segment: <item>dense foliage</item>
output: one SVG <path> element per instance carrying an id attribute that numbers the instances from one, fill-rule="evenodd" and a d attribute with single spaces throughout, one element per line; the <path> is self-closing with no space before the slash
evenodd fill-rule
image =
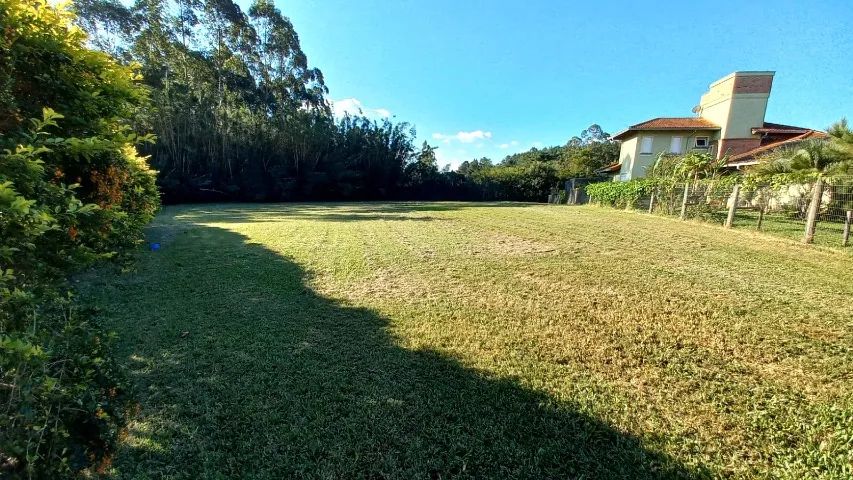
<path id="1" fill-rule="evenodd" d="M 424 143 L 420 151 L 404 170 L 404 187 L 400 193 L 400 198 L 436 200 L 446 199 L 461 200 L 496 200 L 545 201 L 554 189 L 562 188 L 565 181 L 571 178 L 586 177 L 597 177 L 596 170 L 614 162 L 618 157 L 619 145 L 609 140 L 609 135 L 602 132 L 600 137 L 575 137 L 564 146 L 558 146 L 541 149 L 534 148 L 528 151 L 508 156 L 495 165 L 489 157 L 463 162 L 455 172 L 448 169 L 439 171 L 435 157 L 435 149 Z M 601 131 L 597 125 L 593 125 L 590 130 Z"/>
<path id="2" fill-rule="evenodd" d="M 93 34 L 93 43 L 129 62 L 140 62 L 144 81 L 150 88 L 153 108 L 150 114 L 137 119 L 153 130 L 158 140 L 143 151 L 152 154 L 152 163 L 160 172 L 159 183 L 168 202 L 208 200 L 286 200 L 331 198 L 350 199 L 387 198 L 395 194 L 402 181 L 403 171 L 413 152 L 413 131 L 406 123 L 379 122 L 360 117 L 335 118 L 331 115 L 322 72 L 309 66 L 293 26 L 269 0 L 256 0 L 245 12 L 233 1 L 139 0 L 129 8 L 109 0 L 88 0 L 77 3 L 82 25 Z"/>
<path id="3" fill-rule="evenodd" d="M 136 135 L 125 119 L 134 117 L 146 100 L 145 91 L 136 84 L 137 75 L 131 67 L 120 65 L 104 53 L 85 48 L 85 33 L 73 26 L 71 13 L 42 1 L 0 0 L 0 19 L 5 31 L 0 41 L 0 252 L 0 477 L 61 478 L 105 461 L 119 433 L 127 403 L 121 372 L 110 357 L 110 342 L 89 313 L 77 305 L 67 286 L 67 275 L 100 259 L 112 257 L 134 245 L 159 204 L 153 173 L 133 145 L 151 137 Z"/>
<path id="4" fill-rule="evenodd" d="M 650 195 L 661 182 L 650 179 L 637 179 L 625 182 L 602 182 L 590 184 L 585 187 L 587 193 L 593 202 L 604 205 L 622 208 L 633 207 L 641 197 Z"/>
<path id="5" fill-rule="evenodd" d="M 582 133 L 582 137 L 573 137 L 566 145 L 540 149 L 534 148 L 528 151 L 508 156 L 495 166 L 488 158 L 462 163 L 458 171 L 465 179 L 469 192 L 475 193 L 467 199 L 545 201 L 550 191 L 556 188 L 562 188 L 565 181 L 571 178 L 581 178 L 598 177 L 596 171 L 616 161 L 619 153 L 619 144 L 610 140 L 609 135 L 603 132 L 599 126 L 594 124 Z"/>

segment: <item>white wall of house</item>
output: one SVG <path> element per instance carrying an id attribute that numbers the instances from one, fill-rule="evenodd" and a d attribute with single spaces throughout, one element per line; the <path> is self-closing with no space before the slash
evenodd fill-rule
<path id="1" fill-rule="evenodd" d="M 631 177 L 631 172 L 634 167 L 634 162 L 637 157 L 638 147 L 638 137 L 634 137 L 623 141 L 620 148 L 620 161 L 621 167 L 619 175 L 615 176 L 613 180 L 629 180 Z"/>
<path id="2" fill-rule="evenodd" d="M 630 137 L 622 142 L 620 150 L 620 159 L 621 167 L 618 179 L 622 181 L 645 177 L 647 169 L 651 167 L 662 152 L 683 154 L 689 151 L 710 151 L 715 132 L 711 131 L 704 132 L 692 130 L 687 131 L 668 130 L 664 131 L 638 131 L 636 136 Z M 697 147 L 696 141 L 697 137 L 707 138 L 707 147 Z"/>

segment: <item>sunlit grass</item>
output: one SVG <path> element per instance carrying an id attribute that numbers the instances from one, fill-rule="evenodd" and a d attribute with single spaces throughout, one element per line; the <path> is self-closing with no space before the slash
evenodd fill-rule
<path id="1" fill-rule="evenodd" d="M 137 273 L 118 275 L 101 272 L 84 286 L 103 308 L 103 317 L 121 338 L 120 351 L 136 386 L 142 409 L 115 464 L 118 477 L 365 478 L 511 478 L 767 476 L 845 478 L 853 467 L 853 307 L 853 256 L 760 234 L 610 209 L 512 204 L 399 204 L 213 205 L 167 208 L 150 230 L 151 240 L 163 243 L 160 252 L 143 252 Z"/>

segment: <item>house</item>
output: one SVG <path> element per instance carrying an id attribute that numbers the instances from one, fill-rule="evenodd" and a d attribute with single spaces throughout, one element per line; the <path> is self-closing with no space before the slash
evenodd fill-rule
<path id="1" fill-rule="evenodd" d="M 660 117 L 633 125 L 615 135 L 613 139 L 621 141 L 619 161 L 598 171 L 614 175 L 614 180 L 626 180 L 641 178 L 662 152 L 682 154 L 692 151 L 708 152 L 718 158 L 727 157 L 727 167 L 738 168 L 757 163 L 756 158 L 762 153 L 784 145 L 810 138 L 825 138 L 825 133 L 801 127 L 765 122 L 765 115 L 775 71 L 739 71 L 728 75 L 711 84 L 708 91 L 701 98 L 699 105 L 693 109 L 695 117 Z"/>

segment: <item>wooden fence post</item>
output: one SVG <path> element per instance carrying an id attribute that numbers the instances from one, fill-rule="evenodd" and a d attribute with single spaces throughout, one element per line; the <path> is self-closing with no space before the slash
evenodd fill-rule
<path id="1" fill-rule="evenodd" d="M 809 244 L 813 243 L 816 228 L 816 224 L 823 192 L 823 178 L 818 178 L 813 185 L 812 196 L 807 215 L 806 221 L 805 232 L 803 240 L 804 243 Z"/>
<path id="2" fill-rule="evenodd" d="M 757 230 L 761 231 L 765 212 L 765 206 L 761 205 L 759 208 L 759 214 L 757 224 Z"/>
<path id="3" fill-rule="evenodd" d="M 848 245 L 851 227 L 851 223 L 853 223 L 853 211 L 849 210 L 846 211 L 845 222 L 843 232 L 842 242 L 842 246 L 845 247 Z"/>
<path id="4" fill-rule="evenodd" d="M 684 192 L 681 207 L 680 216 L 680 220 L 685 220 L 686 216 L 686 211 L 689 192 L 689 183 L 685 183 L 684 188 Z"/>
<path id="5" fill-rule="evenodd" d="M 731 197 L 731 204 L 729 208 L 728 215 L 725 224 L 725 228 L 732 228 L 733 223 L 735 216 L 737 205 L 739 198 L 740 185 L 735 185 Z"/>
<path id="6" fill-rule="evenodd" d="M 655 198 L 655 192 L 654 190 L 651 194 L 649 206 L 648 211 L 649 214 L 653 213 L 654 204 Z"/>

